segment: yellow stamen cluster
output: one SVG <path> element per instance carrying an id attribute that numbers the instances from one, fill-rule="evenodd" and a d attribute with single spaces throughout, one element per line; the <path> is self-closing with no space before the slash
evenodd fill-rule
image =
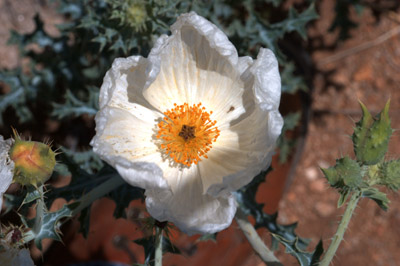
<path id="1" fill-rule="evenodd" d="M 208 158 L 206 154 L 212 147 L 212 142 L 215 142 L 218 137 L 220 132 L 215 125 L 217 121 L 213 121 L 209 118 L 213 111 L 207 112 L 201 103 L 191 105 L 190 107 L 186 102 L 182 105 L 174 104 L 174 108 L 163 113 L 165 116 L 162 121 L 158 123 L 159 130 L 157 136 L 157 138 L 162 140 L 161 149 L 167 154 L 176 162 L 184 165 L 189 166 L 193 163 L 196 164 L 201 161 L 201 157 Z"/>

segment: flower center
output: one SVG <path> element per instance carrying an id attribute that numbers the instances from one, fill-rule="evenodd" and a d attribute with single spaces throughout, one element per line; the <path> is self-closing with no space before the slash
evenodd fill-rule
<path id="1" fill-rule="evenodd" d="M 162 140 L 161 149 L 175 161 L 175 162 L 189 166 L 193 163 L 196 164 L 201 161 L 201 157 L 208 158 L 206 154 L 212 147 L 212 142 L 215 142 L 218 137 L 220 132 L 215 125 L 217 121 L 213 121 L 209 118 L 213 111 L 207 112 L 201 105 L 201 103 L 190 106 L 186 103 L 181 105 L 174 104 L 174 108 L 165 112 L 164 113 L 165 117 L 158 125 L 159 130 L 157 136 L 158 139 Z"/>

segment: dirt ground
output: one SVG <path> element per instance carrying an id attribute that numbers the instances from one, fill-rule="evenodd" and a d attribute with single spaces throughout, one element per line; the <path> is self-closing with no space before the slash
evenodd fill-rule
<path id="1" fill-rule="evenodd" d="M 369 11 L 365 11 L 360 17 L 354 16 L 359 23 L 359 27 L 351 31 L 352 38 L 340 44 L 335 51 L 316 51 L 311 55 L 318 70 L 314 80 L 312 116 L 304 151 L 296 172 L 294 181 L 280 203 L 279 208 L 279 221 L 286 223 L 299 221 L 298 230 L 299 235 L 313 239 L 311 247 L 320 239 L 324 239 L 324 246 L 327 247 L 344 210 L 336 207 L 338 196 L 336 192 L 329 188 L 319 168 L 335 165 L 335 159 L 343 155 L 349 154 L 354 157 L 350 136 L 353 132 L 354 121 L 358 121 L 361 115 L 358 100 L 362 101 L 375 114 L 381 110 L 388 99 L 391 99 L 390 115 L 393 129 L 400 129 L 400 75 L 400 16 L 398 12 L 385 14 L 378 22 Z M 391 201 L 389 211 L 384 212 L 371 200 L 363 199 L 354 216 L 345 235 L 345 240 L 341 245 L 334 260 L 334 265 L 400 265 L 400 198 L 397 193 L 389 192 L 388 196 Z M 326 32 L 324 40 L 326 47 L 335 40 L 335 34 L 326 33 L 333 15 L 331 1 L 325 1 L 320 7 L 319 13 L 322 19 L 317 21 L 309 30 L 310 37 Z M 399 158 L 400 142 L 399 132 L 395 131 L 391 139 L 388 155 L 388 159 Z M 326 72 L 333 72 L 327 78 Z"/>
<path id="2" fill-rule="evenodd" d="M 328 186 L 319 168 L 333 166 L 337 158 L 347 154 L 354 155 L 350 138 L 354 124 L 361 116 L 358 100 L 362 101 L 373 113 L 379 112 L 390 97 L 391 101 L 390 113 L 393 128 L 400 129 L 400 93 L 398 87 L 400 83 L 400 12 L 389 12 L 376 19 L 368 9 L 360 15 L 352 14 L 359 26 L 351 31 L 351 38 L 338 44 L 334 50 L 319 49 L 312 52 L 312 58 L 317 70 L 313 80 L 312 113 L 304 149 L 293 180 L 279 204 L 279 221 L 284 224 L 298 222 L 297 234 L 312 239 L 311 247 L 315 246 L 319 239 L 323 239 L 325 249 L 329 244 L 330 238 L 334 233 L 344 209 L 336 209 L 338 194 Z M 390 266 L 400 265 L 400 198 L 398 194 L 389 191 L 390 206 L 389 211 L 384 212 L 371 200 L 362 200 L 349 226 L 348 230 L 333 262 L 334 265 L 381 265 Z M 217 238 L 218 244 L 208 242 L 200 243 L 197 250 L 193 250 L 187 237 L 176 237 L 178 246 L 186 251 L 184 256 L 167 254 L 164 258 L 164 265 L 202 265 L 206 262 L 214 261 L 214 265 L 264 265 L 251 250 L 244 237 L 239 231 L 234 223 L 229 229 L 219 234 Z M 135 239 L 135 234 L 122 229 L 129 221 L 116 221 L 106 217 L 111 216 L 113 206 L 110 201 L 105 200 L 94 205 L 93 210 L 110 208 L 110 213 L 102 212 L 102 223 L 93 229 L 100 231 L 105 227 L 119 227 L 105 236 L 100 234 L 89 242 L 84 242 L 81 236 L 65 235 L 65 246 L 58 244 L 49 250 L 61 252 L 73 257 L 69 262 L 102 258 L 127 262 L 141 258 L 143 251 L 130 242 L 127 247 L 133 250 L 133 255 L 125 250 L 108 254 L 109 246 L 115 246 L 115 239 L 113 233 L 126 234 L 129 239 Z M 44 14 L 42 19 L 55 23 L 59 20 L 52 10 L 40 5 L 40 1 L 12 1 L 0 0 L 0 68 L 11 68 L 21 63 L 16 49 L 5 46 L 10 27 L 26 33 L 32 30 L 33 10 L 37 10 Z M 319 6 L 320 19 L 309 28 L 309 34 L 312 40 L 319 36 L 323 36 L 321 47 L 327 47 L 336 43 L 337 33 L 327 33 L 333 17 L 334 1 L 324 0 Z M 391 138 L 388 159 L 400 157 L 400 134 L 397 130 Z M 88 245 L 95 240 L 109 243 L 101 248 L 90 247 L 94 251 L 78 256 L 81 243 Z M 298 265 L 295 260 L 281 250 L 276 253 L 285 265 Z M 58 253 L 49 255 L 44 262 L 39 260 L 39 264 L 56 265 Z M 269 233 L 261 230 L 261 235 L 268 243 L 270 238 Z M 47 30 L 56 32 L 51 24 Z M 221 252 L 212 253 L 217 247 Z"/>

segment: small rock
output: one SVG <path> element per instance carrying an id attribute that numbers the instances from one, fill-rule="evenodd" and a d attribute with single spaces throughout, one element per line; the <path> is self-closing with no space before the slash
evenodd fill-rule
<path id="1" fill-rule="evenodd" d="M 323 217 L 327 217 L 331 215 L 335 211 L 335 207 L 332 205 L 328 203 L 321 202 L 317 202 L 315 205 L 315 208 L 318 214 Z"/>
<path id="2" fill-rule="evenodd" d="M 318 175 L 318 170 L 314 167 L 310 167 L 306 168 L 304 172 L 305 172 L 305 175 L 308 180 L 312 181 L 316 179 L 317 179 Z"/>
<path id="3" fill-rule="evenodd" d="M 315 192 L 322 192 L 326 190 L 327 188 L 326 182 L 325 179 L 320 178 L 315 180 L 310 184 L 310 189 Z"/>

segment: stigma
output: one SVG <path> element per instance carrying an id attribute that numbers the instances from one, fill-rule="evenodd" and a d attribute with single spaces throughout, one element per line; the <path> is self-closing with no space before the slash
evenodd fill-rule
<path id="1" fill-rule="evenodd" d="M 174 104 L 174 108 L 171 109 L 164 112 L 164 119 L 158 123 L 158 130 L 157 139 L 161 139 L 161 150 L 179 164 L 190 166 L 194 163 L 195 165 L 204 158 L 208 158 L 206 154 L 212 147 L 212 143 L 216 141 L 220 133 L 220 132 L 216 126 L 217 121 L 209 119 L 213 111 L 207 112 L 205 107 L 203 107 L 201 103 L 190 105 L 186 103 L 182 105 Z"/>

